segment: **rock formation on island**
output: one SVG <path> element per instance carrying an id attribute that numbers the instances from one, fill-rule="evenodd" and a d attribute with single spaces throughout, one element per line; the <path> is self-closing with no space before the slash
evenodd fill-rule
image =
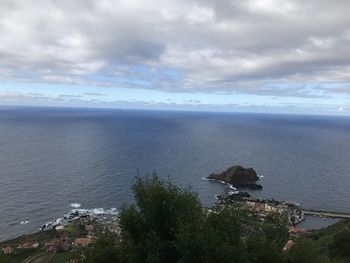
<path id="1" fill-rule="evenodd" d="M 230 184 L 235 187 L 239 188 L 262 189 L 262 186 L 256 183 L 259 179 L 259 178 L 256 172 L 253 168 L 245 168 L 241 166 L 232 166 L 225 171 L 221 173 L 217 174 L 213 174 L 209 175 L 208 179 L 212 179 L 221 181 Z"/>

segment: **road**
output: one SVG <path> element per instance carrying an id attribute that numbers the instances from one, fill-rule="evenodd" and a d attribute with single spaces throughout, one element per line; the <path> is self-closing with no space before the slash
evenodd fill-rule
<path id="1" fill-rule="evenodd" d="M 28 263 L 48 263 L 55 254 L 55 252 L 46 252 L 39 254 L 32 258 L 25 262 Z"/>
<path id="2" fill-rule="evenodd" d="M 341 218 L 350 218 L 350 213 L 346 213 L 330 211 L 312 210 L 304 210 L 304 214 L 306 215 L 319 216 L 324 217 Z"/>

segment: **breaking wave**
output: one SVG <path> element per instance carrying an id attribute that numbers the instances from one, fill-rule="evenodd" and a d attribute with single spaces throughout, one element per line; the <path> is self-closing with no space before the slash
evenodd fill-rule
<path id="1" fill-rule="evenodd" d="M 206 178 L 208 177 L 203 177 L 202 180 L 209 181 L 213 181 L 221 183 L 227 186 L 232 190 L 237 190 L 237 188 L 236 188 L 230 184 L 216 179 Z"/>

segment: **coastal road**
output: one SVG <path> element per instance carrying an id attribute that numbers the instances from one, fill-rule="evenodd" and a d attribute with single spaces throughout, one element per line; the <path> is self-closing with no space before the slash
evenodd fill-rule
<path id="1" fill-rule="evenodd" d="M 48 263 L 52 258 L 55 254 L 55 252 L 44 252 L 44 253 L 37 255 L 29 260 L 25 262 L 28 263 Z"/>
<path id="2" fill-rule="evenodd" d="M 304 214 L 306 215 L 317 216 L 324 217 L 341 218 L 350 218 L 350 213 L 335 212 L 331 211 L 312 210 L 311 210 L 304 210 Z"/>

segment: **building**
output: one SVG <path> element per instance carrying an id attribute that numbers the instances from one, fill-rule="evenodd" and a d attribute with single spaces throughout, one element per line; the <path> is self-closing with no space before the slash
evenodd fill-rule
<path id="1" fill-rule="evenodd" d="M 13 247 L 9 246 L 3 248 L 3 253 L 6 254 L 12 254 L 14 251 Z"/>
<path id="2" fill-rule="evenodd" d="M 44 246 L 46 251 L 56 251 L 57 249 L 60 245 L 60 240 L 57 238 L 55 238 L 47 242 L 45 242 Z"/>
<path id="3" fill-rule="evenodd" d="M 286 252 L 287 251 L 291 249 L 294 244 L 294 241 L 292 240 L 288 240 L 285 246 L 284 246 L 282 250 Z"/>
<path id="4" fill-rule="evenodd" d="M 275 205 L 271 203 L 264 203 L 264 210 L 267 212 L 277 213 L 281 215 L 283 214 L 286 209 L 286 207 L 280 204 L 276 205 Z"/>
<path id="5" fill-rule="evenodd" d="M 89 237 L 85 237 L 81 238 L 76 238 L 74 242 L 72 243 L 76 246 L 85 246 L 89 245 L 92 241 L 93 240 Z"/>
<path id="6" fill-rule="evenodd" d="M 247 200 L 249 201 L 246 201 L 245 203 L 248 209 L 249 207 L 250 210 L 254 208 L 255 204 L 255 202 L 251 201 Z"/>
<path id="7" fill-rule="evenodd" d="M 19 244 L 17 248 L 20 249 L 29 249 L 33 247 L 33 244 L 29 242 L 24 242 L 26 243 Z"/>
<path id="8" fill-rule="evenodd" d="M 289 233 L 290 235 L 295 237 L 299 237 L 305 234 L 306 233 L 308 232 L 304 229 L 299 227 L 295 227 L 291 226 L 293 227 L 289 227 Z"/>
<path id="9" fill-rule="evenodd" d="M 85 226 L 85 230 L 88 232 L 90 232 L 94 230 L 94 226 L 90 224 Z"/>
<path id="10" fill-rule="evenodd" d="M 254 209 L 256 212 L 260 212 L 264 211 L 264 204 L 259 202 L 255 202 Z"/>

